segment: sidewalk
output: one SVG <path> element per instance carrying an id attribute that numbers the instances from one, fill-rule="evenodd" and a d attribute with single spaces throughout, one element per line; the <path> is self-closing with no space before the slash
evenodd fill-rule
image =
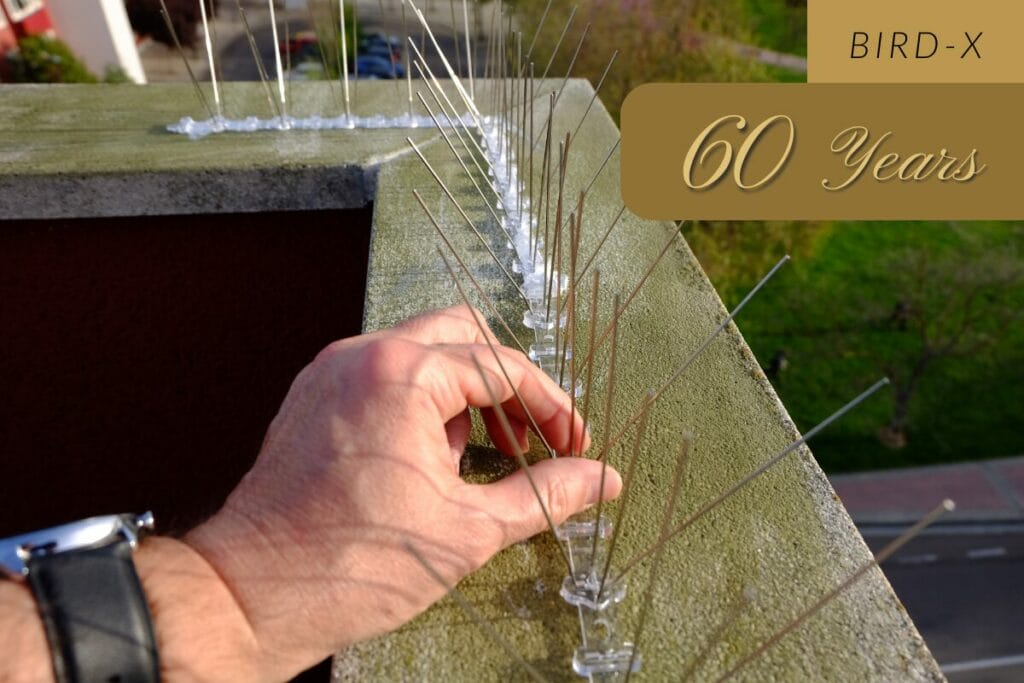
<path id="1" fill-rule="evenodd" d="M 956 464 L 832 475 L 830 481 L 857 525 L 870 524 L 906 523 L 915 521 L 945 498 L 952 498 L 958 508 L 945 517 L 945 521 L 983 521 L 987 522 L 1024 521 L 1024 456 Z"/>

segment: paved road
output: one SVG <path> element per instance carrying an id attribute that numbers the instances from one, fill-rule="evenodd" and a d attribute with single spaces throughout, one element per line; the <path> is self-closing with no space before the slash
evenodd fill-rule
<path id="1" fill-rule="evenodd" d="M 914 541 L 882 566 L 885 573 L 952 683 L 1007 683 L 1024 681 L 1024 523 L 1015 522 L 997 525 L 965 524 L 949 525 L 931 530 Z M 861 530 L 873 551 L 878 550 L 897 533 L 889 526 L 864 526 Z"/>

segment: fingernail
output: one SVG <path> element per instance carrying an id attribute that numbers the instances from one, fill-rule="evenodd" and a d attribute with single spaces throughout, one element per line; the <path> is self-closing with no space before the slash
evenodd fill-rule
<path id="1" fill-rule="evenodd" d="M 589 447 L 593 442 L 590 424 L 585 424 L 584 433 L 579 442 L 578 446 L 581 456 L 583 450 Z"/>
<path id="2" fill-rule="evenodd" d="M 604 487 L 605 491 L 609 491 L 617 493 L 621 491 L 622 482 L 620 476 L 617 471 L 609 467 L 605 473 L 605 483 Z M 593 479 L 591 484 L 587 499 L 587 504 L 590 505 L 596 504 L 602 496 L 600 477 Z M 608 499 L 613 498 L 609 494 Z"/>
<path id="3" fill-rule="evenodd" d="M 623 485 L 623 481 L 621 476 L 618 471 L 614 469 L 610 469 L 609 472 L 608 480 L 611 481 L 615 491 L 615 497 L 617 497 L 621 492 Z"/>

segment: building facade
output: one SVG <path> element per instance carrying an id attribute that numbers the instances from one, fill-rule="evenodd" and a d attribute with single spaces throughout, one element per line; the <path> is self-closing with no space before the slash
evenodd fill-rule
<path id="1" fill-rule="evenodd" d="M 118 69 L 136 83 L 145 83 L 146 79 L 137 50 L 135 36 L 130 26 L 122 0 L 0 0 L 0 57 L 17 48 L 18 41 L 26 36 L 42 34 L 54 35 L 64 41 L 92 72 L 101 77 L 110 69 Z M 0 71 L 4 68 L 0 58 Z"/>

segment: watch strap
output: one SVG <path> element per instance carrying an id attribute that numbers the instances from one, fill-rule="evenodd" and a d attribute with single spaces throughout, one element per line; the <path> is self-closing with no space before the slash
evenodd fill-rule
<path id="1" fill-rule="evenodd" d="M 38 604 L 52 653 L 55 677 L 59 683 L 149 683 L 159 680 L 159 663 L 153 630 L 145 597 L 133 562 L 131 544 L 125 539 L 104 546 L 56 553 L 35 555 L 28 562 L 28 578 Z"/>

